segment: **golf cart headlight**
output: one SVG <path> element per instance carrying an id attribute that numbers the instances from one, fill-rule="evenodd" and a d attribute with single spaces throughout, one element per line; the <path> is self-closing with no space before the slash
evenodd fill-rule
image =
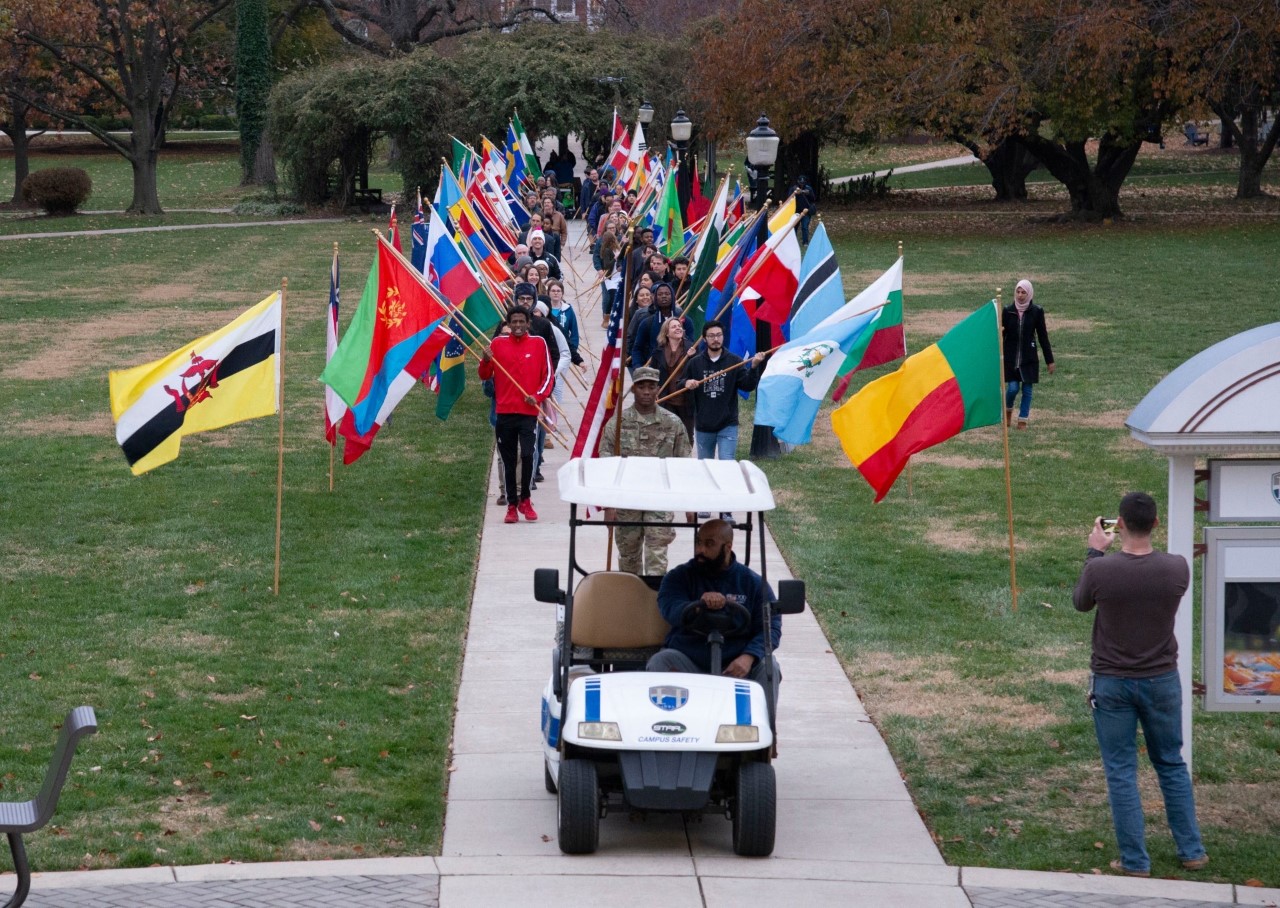
<path id="1" fill-rule="evenodd" d="M 716 736 L 716 744 L 745 743 L 759 743 L 759 728 L 754 725 L 721 725 Z"/>
<path id="2" fill-rule="evenodd" d="M 579 738 L 621 742 L 622 738 L 618 724 L 614 722 L 580 722 L 578 726 Z"/>

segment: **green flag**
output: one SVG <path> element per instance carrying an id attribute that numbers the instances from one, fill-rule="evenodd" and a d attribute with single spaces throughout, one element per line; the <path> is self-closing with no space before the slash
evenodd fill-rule
<path id="1" fill-rule="evenodd" d="M 544 176 L 534 151 L 533 145 L 519 118 L 518 112 L 513 109 L 513 115 L 512 124 L 516 135 L 520 143 L 520 148 L 525 160 L 526 172 L 533 180 Z"/>
<path id="2" fill-rule="evenodd" d="M 668 257 L 674 257 L 682 253 L 684 242 L 684 227 L 678 192 L 678 181 L 675 168 L 669 170 L 658 205 L 654 224 L 662 228 L 663 254 Z"/>

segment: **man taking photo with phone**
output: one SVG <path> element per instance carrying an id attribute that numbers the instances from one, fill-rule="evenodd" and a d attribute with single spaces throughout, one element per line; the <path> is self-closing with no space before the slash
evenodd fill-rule
<path id="1" fill-rule="evenodd" d="M 1137 726 L 1141 723 L 1147 751 L 1161 788 L 1167 817 L 1181 866 L 1199 871 L 1209 863 L 1197 823 L 1191 779 L 1182 754 L 1182 688 L 1177 667 L 1177 642 L 1174 635 L 1174 619 L 1189 582 L 1189 568 L 1184 557 L 1154 550 L 1150 536 L 1158 522 L 1156 501 L 1147 493 L 1131 492 L 1122 497 L 1114 532 L 1109 532 L 1099 516 L 1088 536 L 1086 562 L 1072 598 L 1076 609 L 1085 613 L 1096 608 L 1092 634 L 1090 702 L 1104 770 L 1120 858 L 1111 862 L 1111 869 L 1130 876 L 1150 877 L 1152 865 L 1145 844 L 1144 817 L 1138 786 Z M 1106 554 L 1117 534 L 1123 543 L 1119 552 Z"/>

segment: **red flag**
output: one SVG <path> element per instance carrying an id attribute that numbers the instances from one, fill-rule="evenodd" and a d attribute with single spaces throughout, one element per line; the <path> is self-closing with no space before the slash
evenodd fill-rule
<path id="1" fill-rule="evenodd" d="M 688 201 L 684 219 L 686 224 L 692 224 L 705 218 L 711 207 L 711 202 L 704 197 L 700 180 L 695 170 L 692 179 L 691 195 Z"/>

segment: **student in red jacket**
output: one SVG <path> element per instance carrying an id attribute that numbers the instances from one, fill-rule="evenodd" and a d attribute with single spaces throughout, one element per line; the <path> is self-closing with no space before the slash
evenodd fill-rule
<path id="1" fill-rule="evenodd" d="M 496 337 L 486 349 L 477 373 L 482 380 L 492 378 L 495 384 L 496 432 L 499 452 L 502 459 L 508 504 L 504 523 L 516 523 L 520 514 L 530 521 L 538 519 L 530 500 L 539 405 L 552 393 L 554 381 L 549 352 L 545 340 L 529 333 L 531 314 L 527 308 L 516 305 L 509 310 L 507 320 L 510 334 Z M 519 449 L 520 483 L 516 485 L 516 466 L 517 448 Z"/>

